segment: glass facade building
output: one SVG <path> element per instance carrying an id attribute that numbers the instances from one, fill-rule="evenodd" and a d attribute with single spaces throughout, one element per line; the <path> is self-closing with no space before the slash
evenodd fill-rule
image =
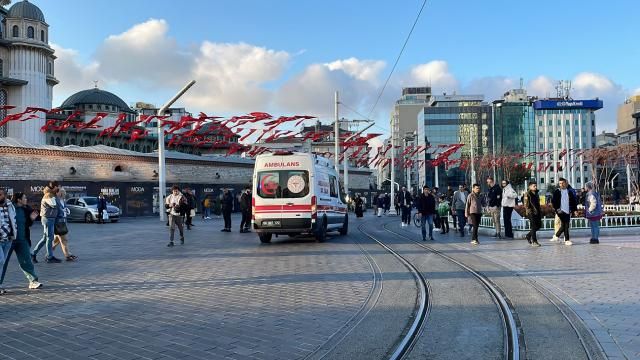
<path id="1" fill-rule="evenodd" d="M 493 101 L 493 122 L 495 142 L 495 150 L 496 156 L 506 155 L 515 153 L 524 154 L 530 153 L 536 151 L 536 127 L 533 103 L 526 93 L 525 89 L 517 89 L 507 92 L 502 100 Z"/>
<path id="2" fill-rule="evenodd" d="M 471 147 L 473 143 L 475 157 L 493 152 L 492 123 L 492 107 L 484 101 L 483 95 L 444 95 L 442 96 L 433 96 L 429 104 L 418 116 L 418 146 L 427 145 L 432 150 L 439 145 L 464 144 L 461 150 L 449 157 L 450 160 L 471 159 Z M 460 184 L 473 182 L 467 175 L 469 169 L 461 169 L 458 163 L 449 167 L 441 164 L 437 170 L 431 165 L 427 165 L 421 168 L 419 172 L 420 185 L 438 186 L 443 187 L 449 185 L 456 186 Z M 427 161 L 432 159 L 428 149 L 422 156 Z"/>
<path id="3" fill-rule="evenodd" d="M 537 171 L 537 180 L 540 188 L 545 189 L 550 185 L 556 186 L 560 177 L 565 177 L 573 187 L 580 188 L 592 178 L 590 166 L 585 165 L 582 157 L 575 154 L 576 150 L 596 148 L 596 138 L 595 111 L 603 107 L 603 100 L 544 99 L 533 102 L 537 132 L 537 151 L 545 154 L 537 157 L 536 169 L 544 171 Z"/>

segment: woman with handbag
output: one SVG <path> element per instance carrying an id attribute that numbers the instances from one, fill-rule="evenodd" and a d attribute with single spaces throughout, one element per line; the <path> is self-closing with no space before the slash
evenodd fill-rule
<path id="1" fill-rule="evenodd" d="M 8 263 L 13 252 L 15 252 L 21 269 L 29 282 L 29 289 L 38 289 L 42 287 L 40 283 L 30 256 L 30 246 L 27 241 L 29 229 L 38 215 L 37 211 L 33 210 L 27 206 L 27 196 L 23 193 L 16 193 L 13 197 L 13 204 L 4 198 L 4 191 L 0 189 L 2 200 L 7 206 L 13 208 L 10 217 L 11 226 L 15 226 L 15 234 L 9 250 L 4 257 L 4 263 L 2 267 L 2 272 L 0 276 L 0 296 L 6 292 L 2 286 L 7 269 Z"/>
<path id="2" fill-rule="evenodd" d="M 76 261 L 77 257 L 70 253 L 68 245 L 68 234 L 67 217 L 70 213 L 70 211 L 66 206 L 65 200 L 66 192 L 62 187 L 58 192 L 56 199 L 58 210 L 58 214 L 54 229 L 54 233 L 53 250 L 59 244 L 67 261 Z"/>

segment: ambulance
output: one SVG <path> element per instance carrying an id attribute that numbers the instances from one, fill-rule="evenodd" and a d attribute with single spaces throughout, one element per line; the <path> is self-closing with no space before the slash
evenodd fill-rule
<path id="1" fill-rule="evenodd" d="M 342 236 L 348 233 L 348 219 L 347 206 L 342 198 L 339 177 L 334 168 L 334 163 L 326 158 L 314 154 L 283 151 L 273 153 L 257 156 L 253 176 L 252 217 L 252 226 L 262 243 L 270 243 L 273 234 L 294 236 L 302 234 L 312 234 L 319 243 L 325 241 L 328 231 L 338 231 Z"/>

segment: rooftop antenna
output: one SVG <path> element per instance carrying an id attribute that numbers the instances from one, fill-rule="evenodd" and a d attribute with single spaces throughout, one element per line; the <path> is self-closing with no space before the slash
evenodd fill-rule
<path id="1" fill-rule="evenodd" d="M 560 80 L 555 87 L 557 94 L 557 98 L 563 98 L 564 86 L 564 80 Z"/>
<path id="2" fill-rule="evenodd" d="M 524 80 L 521 76 L 520 78 L 520 88 L 521 90 L 524 89 Z"/>
<path id="3" fill-rule="evenodd" d="M 565 85 L 564 94 L 566 98 L 567 99 L 571 99 L 571 92 L 572 84 L 570 80 L 565 80 Z"/>

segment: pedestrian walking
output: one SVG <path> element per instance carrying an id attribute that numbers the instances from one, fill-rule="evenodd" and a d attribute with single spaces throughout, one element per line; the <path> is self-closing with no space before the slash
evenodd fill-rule
<path id="1" fill-rule="evenodd" d="M 184 244 L 185 239 L 184 237 L 183 218 L 184 210 L 187 206 L 186 199 L 180 191 L 180 188 L 175 184 L 172 188 L 172 193 L 166 197 L 165 204 L 165 208 L 168 209 L 168 213 L 170 237 L 170 241 L 168 247 L 174 247 L 174 239 L 175 229 L 177 225 L 180 235 L 180 243 Z"/>
<path id="2" fill-rule="evenodd" d="M 488 211 L 491 216 L 494 223 L 495 231 L 494 237 L 501 238 L 501 211 L 502 193 L 502 189 L 495 181 L 492 177 L 488 177 L 486 181 L 489 188 L 487 195 L 487 201 Z"/>
<path id="3" fill-rule="evenodd" d="M 437 211 L 440 217 L 441 230 L 441 234 L 445 234 L 449 232 L 449 222 L 448 218 L 451 210 L 450 207 L 449 202 L 443 194 L 440 198 L 440 202 L 438 206 Z"/>
<path id="4" fill-rule="evenodd" d="M 542 226 L 542 216 L 540 206 L 540 199 L 536 181 L 529 182 L 528 191 L 525 193 L 523 201 L 525 209 L 525 214 L 529 220 L 530 226 L 530 230 L 526 237 L 529 244 L 538 247 L 540 246 L 537 239 L 537 232 Z"/>
<path id="5" fill-rule="evenodd" d="M 418 198 L 416 206 L 418 215 L 421 220 L 421 228 L 422 240 L 425 241 L 427 240 L 426 233 L 426 226 L 428 223 L 429 229 L 429 240 L 434 240 L 433 235 L 433 230 L 434 226 L 433 221 L 433 217 L 436 212 L 436 201 L 434 197 L 431 193 L 429 187 L 424 185 L 422 194 Z"/>
<path id="6" fill-rule="evenodd" d="M 104 224 L 105 222 L 104 217 L 104 213 L 106 210 L 108 214 L 107 203 L 107 201 L 103 193 L 99 193 L 99 195 L 97 201 L 97 206 L 98 214 L 97 223 L 100 224 Z"/>
<path id="7" fill-rule="evenodd" d="M 38 280 L 30 255 L 30 247 L 27 241 L 28 228 L 32 225 L 39 213 L 27 207 L 27 197 L 22 193 L 15 193 L 13 199 L 13 203 L 7 198 L 4 190 L 0 188 L 0 267 L 2 270 L 0 277 L 0 295 L 4 295 L 6 291 L 3 286 L 3 284 L 11 254 L 15 252 L 21 269 L 29 282 L 29 289 L 37 289 L 43 286 Z"/>
<path id="8" fill-rule="evenodd" d="M 383 195 L 379 195 L 377 198 L 377 216 L 380 217 L 383 215 L 384 210 L 385 206 L 384 204 L 385 200 L 385 196 Z"/>
<path id="9" fill-rule="evenodd" d="M 357 218 L 361 218 L 363 217 L 364 209 L 364 201 L 361 195 L 358 193 L 357 195 L 356 193 L 355 204 L 355 213 Z"/>
<path id="10" fill-rule="evenodd" d="M 191 227 L 194 226 L 192 222 L 193 216 L 195 215 L 196 203 L 196 199 L 191 189 L 187 187 L 184 190 L 183 196 L 184 196 L 186 202 L 186 206 L 184 210 L 185 219 L 186 219 L 185 223 L 187 227 L 187 230 L 191 230 Z"/>
<path id="11" fill-rule="evenodd" d="M 203 218 L 204 220 L 208 220 L 211 219 L 211 206 L 212 202 L 209 195 L 206 195 L 202 202 L 203 210 Z"/>
<path id="12" fill-rule="evenodd" d="M 77 257 L 70 252 L 68 244 L 68 240 L 69 232 L 67 218 L 70 213 L 70 211 L 65 202 L 66 192 L 64 188 L 60 188 L 56 197 L 56 201 L 58 209 L 58 212 L 54 229 L 54 240 L 52 246 L 54 250 L 59 244 L 67 262 L 68 261 L 76 261 Z"/>
<path id="13" fill-rule="evenodd" d="M 410 226 L 411 222 L 411 211 L 413 199 L 409 191 L 403 186 L 401 191 L 398 195 L 398 206 L 401 211 L 402 217 L 401 225 L 402 227 L 406 226 Z"/>
<path id="14" fill-rule="evenodd" d="M 472 189 L 472 193 L 467 197 L 467 201 L 465 207 L 465 215 L 469 220 L 469 222 L 472 226 L 472 239 L 471 243 L 475 245 L 479 245 L 478 234 L 478 230 L 482 214 L 482 204 L 480 194 L 480 184 L 473 184 Z"/>
<path id="15" fill-rule="evenodd" d="M 512 216 L 518 195 L 508 180 L 504 180 L 501 182 L 502 190 L 502 197 L 501 204 L 502 206 L 505 231 L 505 238 L 514 238 L 512 226 Z"/>
<path id="16" fill-rule="evenodd" d="M 233 198 L 231 194 L 229 189 L 224 189 L 221 201 L 222 212 L 224 220 L 224 228 L 220 231 L 225 232 L 231 232 L 231 215 L 233 207 Z"/>
<path id="17" fill-rule="evenodd" d="M 596 190 L 592 182 L 588 182 L 585 186 L 587 193 L 584 205 L 585 211 L 585 218 L 589 221 L 591 232 L 590 244 L 599 244 L 600 221 L 604 215 L 602 197 Z"/>
<path id="18" fill-rule="evenodd" d="M 384 209 L 385 215 L 389 213 L 390 209 L 391 199 L 389 194 L 385 193 L 384 202 Z"/>
<path id="19" fill-rule="evenodd" d="M 60 186 L 57 181 L 52 181 L 43 188 L 43 197 L 41 201 L 40 215 L 43 228 L 43 235 L 40 241 L 36 244 L 35 248 L 31 251 L 32 262 L 37 264 L 37 254 L 42 248 L 46 246 L 46 255 L 45 262 L 50 263 L 59 263 L 62 261 L 55 257 L 53 251 L 53 245 L 55 224 L 58 214 L 58 208 L 56 200 L 56 196 Z"/>
<path id="20" fill-rule="evenodd" d="M 560 228 L 554 235 L 551 241 L 558 241 L 560 235 L 564 233 L 564 241 L 565 245 L 572 245 L 570 238 L 570 227 L 571 215 L 577 211 L 577 200 L 575 192 L 569 185 L 566 179 L 560 177 L 559 182 L 559 188 L 554 191 L 552 198 L 552 205 L 560 221 Z"/>
<path id="21" fill-rule="evenodd" d="M 252 197 L 251 188 L 247 185 L 242 193 L 240 199 L 240 207 L 242 214 L 242 219 L 240 225 L 240 233 L 248 233 L 252 231 L 250 231 L 251 221 L 251 211 Z"/>
<path id="22" fill-rule="evenodd" d="M 466 218 L 465 211 L 468 193 L 465 189 L 465 185 L 459 185 L 458 191 L 454 192 L 452 203 L 453 202 L 452 208 L 455 210 L 458 224 L 459 231 L 462 237 L 464 237 L 464 230 L 466 223 Z"/>

